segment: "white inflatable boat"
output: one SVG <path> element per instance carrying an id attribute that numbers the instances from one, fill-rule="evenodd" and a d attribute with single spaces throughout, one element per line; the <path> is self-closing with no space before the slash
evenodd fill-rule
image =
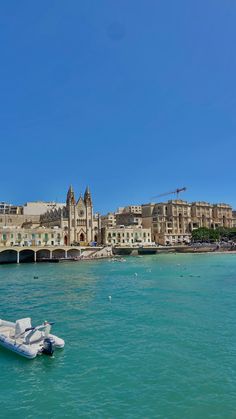
<path id="1" fill-rule="evenodd" d="M 64 341 L 56 336 L 50 334 L 52 323 L 47 322 L 45 321 L 41 326 L 32 327 L 30 318 L 24 318 L 16 321 L 16 323 L 11 322 L 0 319 L 0 345 L 24 357 L 31 359 L 35 358 L 39 354 L 43 354 L 52 355 L 55 348 L 64 348 Z"/>

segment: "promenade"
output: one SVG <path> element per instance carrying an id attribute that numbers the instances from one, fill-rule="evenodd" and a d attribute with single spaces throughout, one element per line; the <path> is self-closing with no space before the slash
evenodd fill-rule
<path id="1" fill-rule="evenodd" d="M 52 261 L 57 259 L 61 260 L 80 259 L 84 257 L 89 257 L 94 258 L 103 257 L 102 251 L 105 247 L 99 246 L 94 247 L 88 246 L 26 246 L 13 246 L 9 247 L 0 247 L 0 264 L 9 263 L 36 262 L 47 260 Z M 104 249 L 104 256 L 106 256 L 107 251 Z"/>

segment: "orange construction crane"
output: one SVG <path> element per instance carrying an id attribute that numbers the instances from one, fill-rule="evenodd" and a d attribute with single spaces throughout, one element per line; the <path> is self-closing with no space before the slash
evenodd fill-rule
<path id="1" fill-rule="evenodd" d="M 152 199 L 168 195 L 176 194 L 177 200 L 179 196 L 179 193 L 186 191 L 188 189 L 185 187 L 182 188 L 178 188 L 175 190 L 167 193 L 163 193 L 156 196 L 153 196 Z"/>

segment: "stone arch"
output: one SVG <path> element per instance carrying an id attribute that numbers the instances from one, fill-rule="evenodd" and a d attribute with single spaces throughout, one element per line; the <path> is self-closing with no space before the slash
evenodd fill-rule
<path id="1" fill-rule="evenodd" d="M 17 263 L 17 250 L 5 250 L 0 252 L 0 264 L 9 263 Z"/>
<path id="2" fill-rule="evenodd" d="M 81 252 L 80 249 L 72 248 L 73 249 L 69 249 L 67 253 L 67 256 L 68 258 L 79 257 Z"/>
<path id="3" fill-rule="evenodd" d="M 84 242 L 85 240 L 85 236 L 83 232 L 82 231 L 79 235 L 79 240 L 80 242 Z"/>
<path id="4" fill-rule="evenodd" d="M 22 263 L 34 262 L 34 251 L 31 249 L 24 249 L 19 252 L 19 262 Z"/>
<path id="5" fill-rule="evenodd" d="M 37 261 L 43 260 L 44 258 L 48 258 L 46 259 L 50 258 L 50 250 L 48 249 L 39 249 L 41 250 L 37 250 L 36 253 Z"/>
<path id="6" fill-rule="evenodd" d="M 55 258 L 60 258 L 58 259 L 62 258 L 65 258 L 65 250 L 63 249 L 56 249 L 52 251 L 52 257 Z"/>

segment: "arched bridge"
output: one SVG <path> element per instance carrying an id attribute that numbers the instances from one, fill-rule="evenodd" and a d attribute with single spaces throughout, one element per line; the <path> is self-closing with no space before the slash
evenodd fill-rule
<path id="1" fill-rule="evenodd" d="M 10 263 L 33 262 L 38 262 L 47 260 L 51 261 L 59 259 L 66 259 L 70 260 L 71 259 L 80 258 L 83 252 L 88 249 L 94 249 L 90 247 L 74 246 L 31 246 L 29 247 L 14 246 L 10 247 L 0 247 L 0 263 Z M 96 247 L 95 249 L 100 249 Z"/>

